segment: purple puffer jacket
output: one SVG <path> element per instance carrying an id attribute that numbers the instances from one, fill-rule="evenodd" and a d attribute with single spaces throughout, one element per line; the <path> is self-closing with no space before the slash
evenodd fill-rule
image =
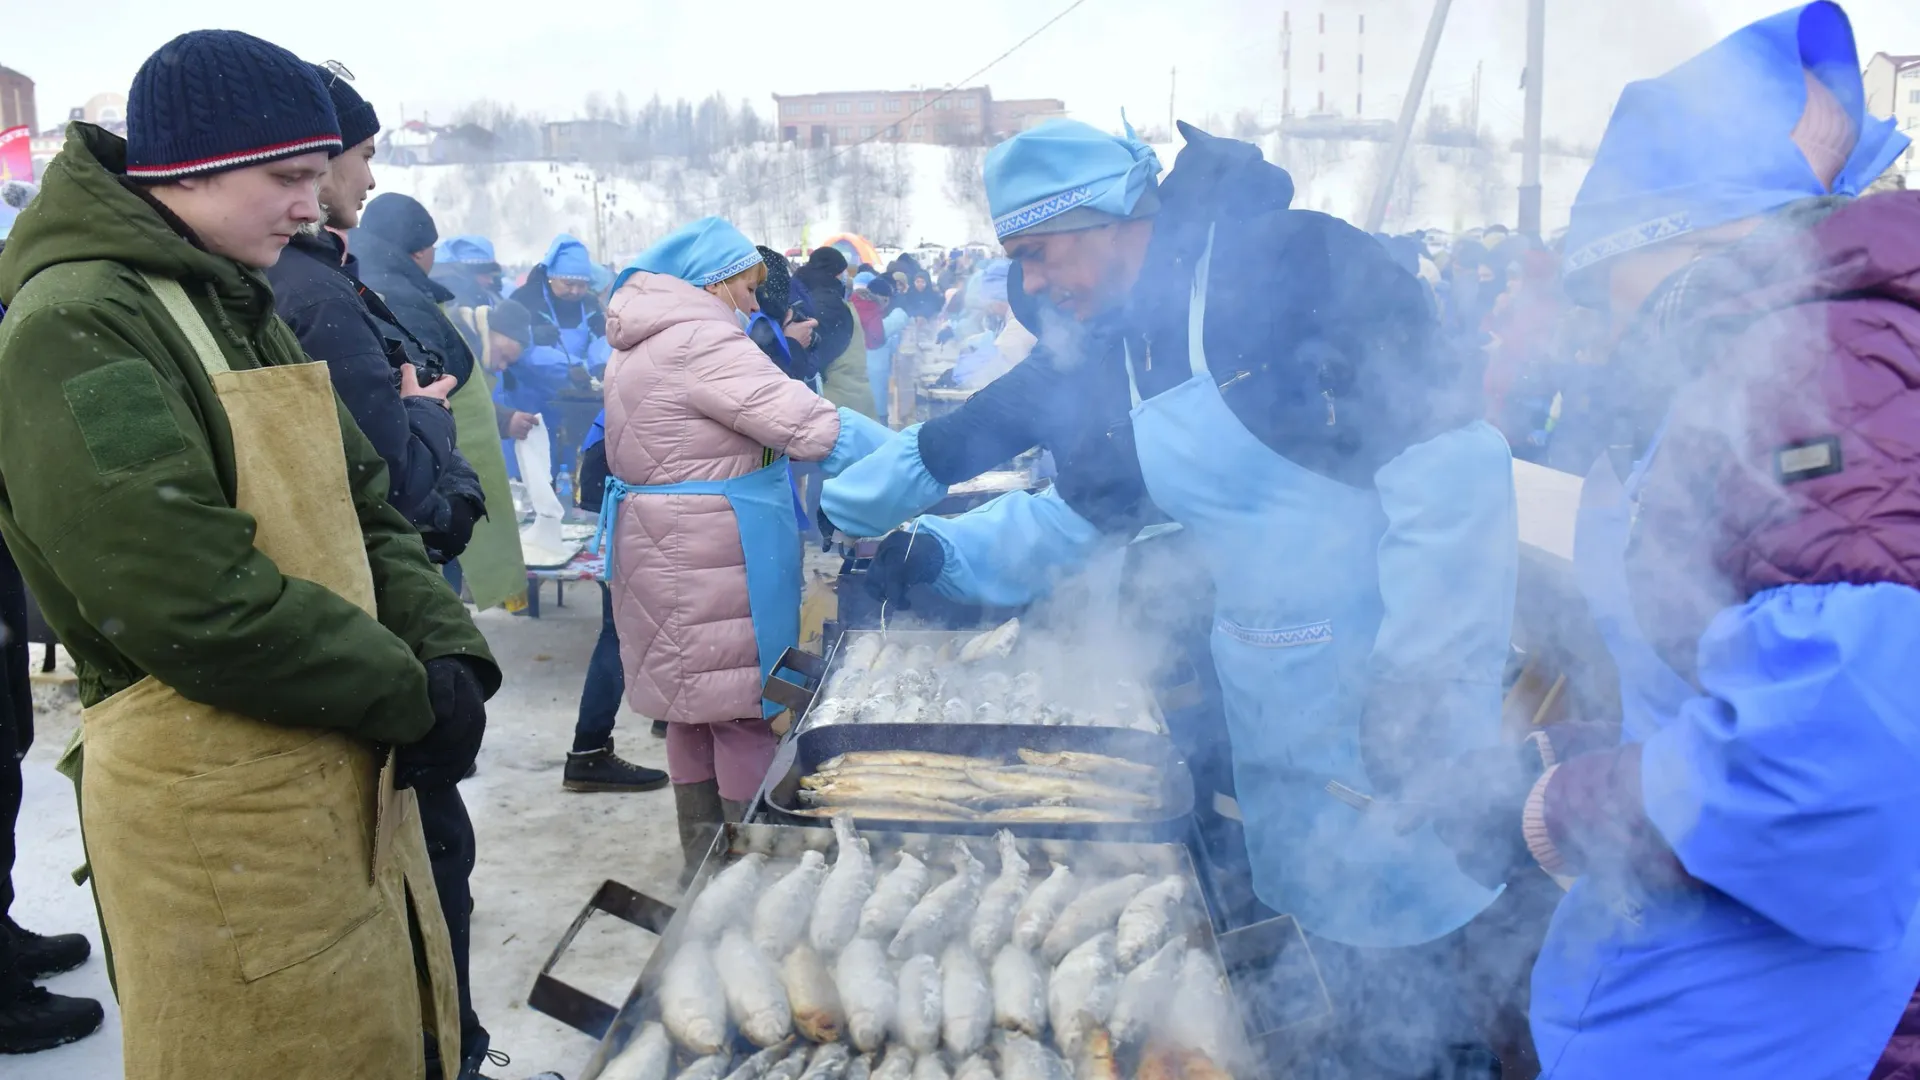
<path id="1" fill-rule="evenodd" d="M 1857 200 L 1778 242 L 1742 243 L 1718 258 L 1700 295 L 1685 298 L 1683 319 L 1660 330 L 1670 362 L 1688 366 L 1646 478 L 1628 558 L 1630 588 L 1640 624 L 1676 671 L 1692 673 L 1695 642 L 1715 614 L 1770 588 L 1791 584 L 1896 583 L 1920 589 L 1920 192 L 1897 192 Z M 1639 744 L 1597 746 L 1588 733 L 1549 734 L 1549 765 L 1526 808 L 1527 841 L 1545 869 L 1575 876 L 1600 859 L 1626 859 L 1648 885 L 1686 883 L 1685 870 L 1642 811 Z M 1920 991 L 1916 991 L 1872 1080 L 1920 1080 Z"/>

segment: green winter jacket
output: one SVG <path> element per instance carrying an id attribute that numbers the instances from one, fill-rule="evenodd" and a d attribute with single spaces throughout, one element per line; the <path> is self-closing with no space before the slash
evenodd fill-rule
<path id="1" fill-rule="evenodd" d="M 290 329 L 276 316 L 266 277 L 196 246 L 182 225 L 124 182 L 125 142 L 100 128 L 76 122 L 45 176 L 39 198 L 18 218 L 0 262 L 0 528 L 49 624 L 75 658 L 82 704 L 92 705 L 150 674 L 190 699 L 274 724 L 342 730 L 379 742 L 414 742 L 432 725 L 423 661 L 452 654 L 476 658 L 490 694 L 500 678 L 482 635 L 425 554 L 420 537 L 386 500 L 387 468 L 343 407 L 339 413 L 348 473 L 376 588 L 378 618 L 314 583 L 286 576 L 252 544 L 254 520 L 235 509 L 236 477 L 227 416 L 190 344 L 137 274 L 141 271 L 181 281 L 235 370 L 308 362 Z"/>

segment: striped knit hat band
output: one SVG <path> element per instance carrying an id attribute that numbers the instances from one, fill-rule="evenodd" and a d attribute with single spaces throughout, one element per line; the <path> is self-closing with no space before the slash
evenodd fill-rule
<path id="1" fill-rule="evenodd" d="M 231 170 L 315 152 L 336 156 L 344 148 L 331 96 L 313 66 L 276 45 L 237 31 L 195 31 L 174 39 L 147 59 L 134 78 L 128 101 L 128 178 L 156 183 Z"/>

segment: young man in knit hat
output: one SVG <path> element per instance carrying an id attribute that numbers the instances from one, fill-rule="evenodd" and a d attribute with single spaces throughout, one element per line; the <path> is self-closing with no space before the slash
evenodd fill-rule
<path id="1" fill-rule="evenodd" d="M 387 468 L 274 310 L 264 276 L 301 228 L 320 220 L 316 187 L 343 143 L 328 91 L 312 68 L 283 49 L 236 31 L 196 31 L 170 41 L 142 65 L 130 90 L 128 139 L 77 122 L 0 260 L 0 531 L 77 668 L 83 712 L 82 826 L 122 1015 L 125 1075 L 132 1080 L 241 1076 L 414 1080 L 422 1075 L 422 1030 L 439 1043 L 446 1080 L 459 1062 L 459 1021 L 451 959 L 411 788 L 461 776 L 476 755 L 500 672 L 462 606 L 430 565 L 418 534 L 387 500 Z"/>

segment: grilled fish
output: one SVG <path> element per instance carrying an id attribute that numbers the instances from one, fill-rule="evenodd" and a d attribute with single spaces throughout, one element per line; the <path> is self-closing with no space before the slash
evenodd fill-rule
<path id="1" fill-rule="evenodd" d="M 963 843 L 955 842 L 955 876 L 928 892 L 910 911 L 888 948 L 888 954 L 897 959 L 938 949 L 960 925 L 974 906 L 983 882 L 984 867 Z"/>
<path id="2" fill-rule="evenodd" d="M 602 1080 L 666 1080 L 672 1064 L 674 1049 L 664 1026 L 657 1022 L 646 1022 L 618 1055 L 608 1061 L 600 1074 Z"/>
<path id="3" fill-rule="evenodd" d="M 816 789 L 838 782 L 855 779 L 866 780 L 930 780 L 969 783 L 964 768 L 949 768 L 918 765 L 864 764 L 819 769 L 803 777 L 800 782 L 801 788 Z"/>
<path id="4" fill-rule="evenodd" d="M 995 836 L 1001 859 L 1000 873 L 984 889 L 974 912 L 968 939 L 975 954 L 983 960 L 990 960 L 1011 938 L 1015 916 L 1026 894 L 1030 867 L 1020 853 L 1017 840 L 1010 831 L 1002 830 Z"/>
<path id="5" fill-rule="evenodd" d="M 911 1074 L 911 1080 L 948 1080 L 948 1074 L 938 1054 L 929 1052 L 917 1054 Z"/>
<path id="6" fill-rule="evenodd" d="M 795 807 L 785 811 L 796 816 L 810 818 L 829 818 L 839 815 L 857 812 L 861 818 L 884 820 L 915 821 L 973 821 L 979 816 L 963 806 L 931 800 L 903 799 L 896 801 L 852 801 L 834 805 Z"/>
<path id="7" fill-rule="evenodd" d="M 1068 903 L 1045 937 L 1042 946 L 1042 957 L 1052 964 L 1058 964 L 1071 950 L 1102 932 L 1112 932 L 1122 911 L 1147 883 L 1146 874 L 1133 874 L 1094 887 Z"/>
<path id="8" fill-rule="evenodd" d="M 1001 1032 L 996 1037 L 1003 1080 L 1069 1080 L 1070 1074 L 1065 1062 L 1049 1048 L 1032 1038 L 1016 1032 Z"/>
<path id="9" fill-rule="evenodd" d="M 1089 778 L 1040 775 L 1009 769 L 974 766 L 966 770 L 969 780 L 980 789 L 1000 794 L 1017 795 L 1035 801 L 1045 799 L 1080 800 L 1150 809 L 1158 805 L 1158 800 L 1151 795 L 1098 782 Z"/>
<path id="10" fill-rule="evenodd" d="M 700 1058 L 676 1075 L 675 1080 L 722 1080 L 730 1067 L 732 1056 L 728 1050 Z"/>
<path id="11" fill-rule="evenodd" d="M 872 1080 L 910 1080 L 916 1055 L 906 1047 L 896 1043 L 888 1046 L 879 1065 L 872 1074 Z"/>
<path id="12" fill-rule="evenodd" d="M 863 672 L 871 668 L 882 652 L 883 644 L 878 634 L 850 635 L 851 639 L 847 646 L 842 668 L 842 672 L 853 671 Z"/>
<path id="13" fill-rule="evenodd" d="M 1056 862 L 1050 875 L 1030 891 L 1016 914 L 1013 933 L 1013 942 L 1024 950 L 1037 950 L 1071 898 L 1079 883 L 1066 864 Z"/>
<path id="14" fill-rule="evenodd" d="M 805 1071 L 801 1075 L 801 1080 L 841 1080 L 852 1059 L 852 1053 L 846 1045 L 841 1043 L 831 1043 L 819 1047 L 813 1054 Z"/>
<path id="15" fill-rule="evenodd" d="M 770 1047 L 789 1037 L 792 1027 L 790 1004 L 778 973 L 772 962 L 742 930 L 735 928 L 724 933 L 713 955 L 731 1015 L 743 1034 L 758 1047 Z"/>
<path id="16" fill-rule="evenodd" d="M 706 941 L 715 940 L 727 927 L 748 923 L 760 890 L 760 873 L 766 861 L 766 855 L 751 852 L 711 877 L 694 901 L 686 923 L 689 937 Z"/>
<path id="17" fill-rule="evenodd" d="M 817 1043 L 833 1042 L 839 1040 L 844 1024 L 840 1000 L 834 981 L 825 961 L 807 942 L 802 941 L 787 954 L 780 966 L 781 979 L 790 1004 L 794 1025 L 805 1038 Z"/>
<path id="18" fill-rule="evenodd" d="M 814 948 L 822 954 L 836 953 L 854 937 L 858 927 L 860 908 L 873 888 L 873 870 L 865 842 L 858 837 L 850 817 L 841 815 L 832 820 L 837 848 L 835 863 L 822 884 L 812 910 L 808 934 Z"/>
<path id="19" fill-rule="evenodd" d="M 859 934 L 888 940 L 896 933 L 913 907 L 925 893 L 931 876 L 926 865 L 910 853 L 902 850 L 897 865 L 882 877 L 861 908 L 859 915 Z"/>
<path id="20" fill-rule="evenodd" d="M 1018 618 L 1012 618 L 999 626 L 976 636 L 963 645 L 958 656 L 961 663 L 969 664 L 996 659 L 1002 659 L 1010 655 L 1018 641 L 1021 627 Z"/>
<path id="21" fill-rule="evenodd" d="M 879 750 L 875 751 L 849 751 L 822 763 L 819 768 L 826 771 L 855 766 L 876 765 L 916 766 L 962 770 L 972 767 L 982 767 L 997 764 L 993 759 L 924 751 L 904 750 Z"/>
<path id="22" fill-rule="evenodd" d="M 1133 969 L 1121 980 L 1109 1026 L 1114 1038 L 1127 1046 L 1142 1041 L 1159 1021 L 1178 985 L 1186 949 L 1184 942 L 1173 939 Z"/>
<path id="23" fill-rule="evenodd" d="M 726 1080 L 760 1080 L 768 1075 L 770 1070 L 792 1052 L 793 1040 L 790 1038 L 755 1053 L 726 1076 Z M 601 1080 L 607 1080 L 604 1073 Z"/>
<path id="24" fill-rule="evenodd" d="M 676 1042 L 697 1054 L 717 1054 L 726 1044 L 728 1007 L 723 987 L 707 944 L 696 939 L 683 941 L 662 972 L 659 994 L 663 1023 Z"/>
<path id="25" fill-rule="evenodd" d="M 1087 1032 L 1072 1063 L 1075 1080 L 1121 1080 L 1119 1067 L 1115 1055 L 1114 1041 L 1107 1029 L 1095 1027 Z"/>
<path id="26" fill-rule="evenodd" d="M 796 1047 L 786 1056 L 782 1058 L 768 1070 L 765 1080 L 798 1080 L 805 1068 L 813 1049 L 811 1045 L 803 1043 Z"/>
<path id="27" fill-rule="evenodd" d="M 1228 991 L 1224 974 L 1215 960 L 1204 949 L 1187 949 L 1183 959 L 1176 988 L 1165 1020 L 1164 1031 L 1167 1041 L 1184 1050 L 1200 1052 L 1214 1061 L 1238 1063 L 1245 1059 L 1244 1031 Z"/>
<path id="28" fill-rule="evenodd" d="M 975 1054 L 966 1058 L 955 1070 L 953 1080 L 999 1080 L 990 1062 L 982 1054 Z"/>
<path id="29" fill-rule="evenodd" d="M 844 1075 L 844 1080 L 870 1080 L 874 1062 L 872 1054 L 863 1054 L 853 1059 L 849 1064 Z"/>
<path id="30" fill-rule="evenodd" d="M 941 1035 L 946 1049 L 957 1058 L 974 1053 L 984 1045 L 994 1017 L 993 998 L 986 969 L 969 945 L 956 939 L 949 943 L 940 958 L 941 998 Z"/>
<path id="31" fill-rule="evenodd" d="M 1172 933 L 1186 890 L 1185 880 L 1177 875 L 1169 875 L 1136 894 L 1121 911 L 1117 924 L 1117 958 L 1122 969 L 1129 970 L 1160 947 Z"/>
<path id="32" fill-rule="evenodd" d="M 1119 778 L 1127 778 L 1133 782 L 1150 785 L 1159 783 L 1159 771 L 1152 766 L 1113 756 L 1079 751 L 1045 752 L 1021 747 L 1017 752 L 1020 759 L 1030 765 L 1063 769 L 1092 775 Z"/>
<path id="33" fill-rule="evenodd" d="M 806 933 L 809 913 L 813 910 L 815 897 L 827 872 L 825 856 L 818 852 L 809 850 L 802 855 L 799 865 L 762 893 L 754 907 L 752 933 L 753 941 L 771 958 L 781 957 Z"/>
<path id="34" fill-rule="evenodd" d="M 865 801 L 940 801 L 965 807 L 999 794 L 983 788 L 971 778 L 946 780 L 923 776 L 897 776 L 843 773 L 827 779 L 812 787 L 802 787 L 800 794 L 802 799 L 816 805 L 849 804 Z"/>
<path id="35" fill-rule="evenodd" d="M 942 996 L 941 975 L 938 964 L 932 956 L 920 954 L 912 957 L 900 966 L 898 982 L 896 1031 L 905 1044 L 919 1053 L 926 1054 L 938 1049 L 941 1037 Z"/>
<path id="36" fill-rule="evenodd" d="M 995 957 L 990 970 L 995 1024 L 1000 1028 L 1019 1031 L 1037 1038 L 1045 1027 L 1047 1019 L 1047 971 L 1033 954 L 1015 944 L 1007 944 Z"/>
<path id="37" fill-rule="evenodd" d="M 1111 1015 L 1118 987 L 1114 934 L 1103 932 L 1081 944 L 1066 956 L 1055 969 L 1049 982 L 1049 1017 L 1056 1046 L 1069 1057 L 1077 1055 L 1083 1041 L 1093 1029 L 1103 1027 Z"/>
<path id="38" fill-rule="evenodd" d="M 889 973 L 884 947 L 871 939 L 857 937 L 841 951 L 835 965 L 835 983 L 846 1019 L 846 1031 L 855 1047 L 864 1052 L 876 1050 L 884 1043 L 894 1015 L 894 983 Z"/>
<path id="39" fill-rule="evenodd" d="M 977 815 L 979 820 L 1000 823 L 1098 823 L 1131 819 L 1132 812 L 1124 809 L 1115 810 L 1069 805 L 1027 805 L 988 811 Z"/>

